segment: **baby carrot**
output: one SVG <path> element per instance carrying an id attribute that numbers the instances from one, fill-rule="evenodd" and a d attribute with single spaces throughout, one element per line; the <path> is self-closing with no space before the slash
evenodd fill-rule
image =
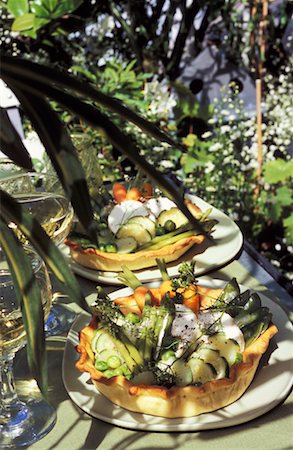
<path id="1" fill-rule="evenodd" d="M 153 188 L 150 182 L 145 182 L 142 187 L 142 194 L 144 198 L 151 198 L 153 195 Z"/>
<path id="2" fill-rule="evenodd" d="M 148 287 L 141 285 L 142 286 L 138 286 L 134 291 L 134 293 L 133 295 L 137 304 L 140 309 L 141 313 L 142 312 L 145 304 L 145 300 L 146 294 L 150 291 Z"/>
<path id="3" fill-rule="evenodd" d="M 126 316 L 130 313 L 134 313 L 140 315 L 141 315 L 141 311 L 138 305 L 134 296 L 135 295 L 130 295 L 132 296 L 125 297 L 121 297 L 114 300 L 114 301 L 120 308 L 121 313 Z"/>
<path id="4" fill-rule="evenodd" d="M 183 295 L 183 304 L 189 308 L 195 313 L 199 313 L 200 303 L 200 295 L 198 294 L 196 286 L 194 286 L 188 288 L 184 290 Z"/>
<path id="5" fill-rule="evenodd" d="M 142 194 L 140 190 L 136 187 L 132 187 L 127 193 L 126 195 L 126 199 L 129 200 L 139 200 L 142 196 Z"/>
<path id="6" fill-rule="evenodd" d="M 125 186 L 122 183 L 116 182 L 113 184 L 112 193 L 113 191 L 113 196 L 116 202 L 119 203 L 124 202 L 122 201 L 126 200 L 127 190 Z"/>

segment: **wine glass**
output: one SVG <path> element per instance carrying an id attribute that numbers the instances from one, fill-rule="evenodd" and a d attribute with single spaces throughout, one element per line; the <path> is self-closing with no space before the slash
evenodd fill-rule
<path id="1" fill-rule="evenodd" d="M 23 397 L 18 397 L 15 389 L 13 373 L 13 361 L 16 352 L 25 345 L 26 338 L 21 311 L 18 305 L 13 280 L 4 253 L 0 246 L 0 448 L 12 448 L 31 444 L 46 435 L 53 427 L 56 421 L 56 410 L 41 397 L 37 398 L 30 395 Z M 30 257 L 33 270 L 41 292 L 44 315 L 45 320 L 48 316 L 52 299 L 52 292 L 50 280 L 45 264 L 39 256 L 31 249 L 27 248 L 26 250 Z"/>
<path id="2" fill-rule="evenodd" d="M 0 188 L 11 195 L 29 211 L 38 221 L 57 246 L 61 245 L 69 234 L 73 222 L 74 214 L 73 208 L 64 193 L 57 177 L 43 173 L 30 172 L 7 175 L 0 179 Z M 75 317 L 75 312 L 55 301 L 62 296 L 58 293 L 54 295 L 54 300 L 45 328 L 47 336 L 57 335 L 67 331 Z M 23 244 L 29 244 L 24 235 L 18 230 L 16 225 L 11 223 L 10 226 L 14 228 L 20 240 Z"/>

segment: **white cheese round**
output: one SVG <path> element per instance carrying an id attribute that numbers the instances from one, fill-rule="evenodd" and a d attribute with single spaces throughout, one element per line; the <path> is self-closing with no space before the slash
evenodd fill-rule
<path id="1" fill-rule="evenodd" d="M 151 220 L 156 221 L 156 219 L 162 211 L 168 210 L 174 207 L 176 207 L 176 204 L 168 198 L 166 197 L 160 197 L 156 198 L 152 198 L 146 201 L 144 204 L 148 210 L 148 215 Z"/>
<path id="2" fill-rule="evenodd" d="M 115 235 L 120 228 L 124 224 L 131 218 L 137 216 L 147 216 L 148 212 L 147 208 L 141 202 L 134 200 L 127 200 L 123 202 L 114 206 L 110 213 L 108 217 L 108 227 Z"/>

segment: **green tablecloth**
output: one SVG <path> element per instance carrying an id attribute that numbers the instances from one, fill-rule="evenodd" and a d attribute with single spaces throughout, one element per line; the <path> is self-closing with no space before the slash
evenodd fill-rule
<path id="1" fill-rule="evenodd" d="M 62 361 L 65 338 L 61 336 L 48 340 L 50 389 L 50 399 L 57 411 L 57 423 L 51 432 L 41 440 L 29 447 L 31 449 L 47 450 L 51 449 L 62 450 L 93 449 L 112 450 L 181 449 L 216 449 L 235 450 L 239 449 L 276 450 L 288 450 L 293 448 L 293 421 L 292 416 L 293 394 L 289 395 L 284 401 L 272 410 L 262 416 L 247 423 L 222 429 L 192 432 L 182 432 L 168 433 L 137 431 L 121 428 L 105 423 L 86 414 L 75 405 L 69 398 L 62 381 Z M 273 297 L 239 262 L 234 261 L 223 269 L 212 274 L 212 278 L 229 279 L 234 275 L 242 285 L 264 291 L 269 297 Z M 17 385 L 20 386 L 23 379 L 24 367 L 23 356 L 19 354 L 16 364 L 16 371 Z M 96 283 L 80 280 L 86 294 L 94 292 Z M 115 290 L 115 286 L 109 289 Z"/>

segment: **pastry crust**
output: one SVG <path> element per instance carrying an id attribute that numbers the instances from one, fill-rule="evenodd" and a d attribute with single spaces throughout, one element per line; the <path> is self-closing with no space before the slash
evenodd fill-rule
<path id="1" fill-rule="evenodd" d="M 204 239 L 204 235 L 197 235 L 182 239 L 171 245 L 165 247 L 159 250 L 141 251 L 127 254 L 111 253 L 102 252 L 96 249 L 89 248 L 84 250 L 72 241 L 67 241 L 67 245 L 69 245 L 71 258 L 79 264 L 85 267 L 96 270 L 118 272 L 122 270 L 121 265 L 125 264 L 130 270 L 137 270 L 155 266 L 157 265 L 156 258 L 164 259 L 166 263 L 174 261 L 181 257 L 185 253 L 194 245 L 202 243 Z"/>
<path id="2" fill-rule="evenodd" d="M 66 243 L 70 248 L 70 253 L 71 257 L 74 261 L 82 266 L 95 270 L 118 272 L 122 270 L 120 265 L 127 265 L 128 268 L 132 270 L 138 270 L 152 267 L 157 265 L 156 260 L 157 258 L 164 259 L 167 263 L 175 261 L 181 257 L 185 253 L 195 244 L 201 244 L 205 238 L 203 235 L 199 234 L 188 237 L 182 239 L 173 244 L 166 246 L 159 250 L 148 250 L 125 254 L 103 252 L 94 248 L 82 249 L 78 244 L 71 240 L 67 240 Z M 201 211 L 199 207 L 187 199 L 186 204 L 193 215 L 198 216 Z"/>
<path id="3" fill-rule="evenodd" d="M 234 402 L 242 396 L 249 386 L 253 379 L 261 357 L 267 350 L 270 340 L 278 331 L 277 327 L 273 324 L 254 342 L 243 352 L 243 362 L 231 367 L 229 378 L 214 380 L 207 382 L 200 387 L 192 386 L 181 387 L 175 386 L 168 388 L 161 386 L 145 385 L 141 384 L 136 385 L 122 376 L 118 376 L 108 379 L 104 377 L 102 373 L 96 370 L 94 364 L 94 355 L 91 349 L 91 341 L 97 325 L 94 320 L 80 332 L 80 344 L 76 347 L 81 356 L 75 366 L 82 372 L 88 372 L 98 391 L 115 404 L 131 411 L 168 418 L 189 417 L 216 410 L 224 407 Z M 209 290 L 209 299 L 213 290 Z"/>

